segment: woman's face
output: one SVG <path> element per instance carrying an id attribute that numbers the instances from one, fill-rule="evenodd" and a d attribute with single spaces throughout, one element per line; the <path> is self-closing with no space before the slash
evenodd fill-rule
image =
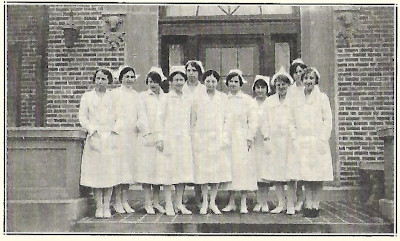
<path id="1" fill-rule="evenodd" d="M 286 95 L 287 91 L 289 86 L 288 83 L 287 83 L 279 78 L 277 80 L 276 78 L 276 82 L 275 84 L 277 92 L 280 96 Z"/>
<path id="2" fill-rule="evenodd" d="M 295 73 L 293 75 L 294 80 L 298 83 L 301 83 L 301 77 L 304 72 L 303 68 L 299 65 L 296 68 Z"/>
<path id="3" fill-rule="evenodd" d="M 136 80 L 136 77 L 133 71 L 129 71 L 123 75 L 122 80 L 122 85 L 128 88 L 133 88 L 133 85 Z"/>
<path id="4" fill-rule="evenodd" d="M 173 89 L 177 91 L 181 92 L 184 84 L 185 83 L 185 79 L 182 75 L 178 73 L 178 74 L 175 75 L 172 79 L 172 80 L 171 84 Z"/>
<path id="5" fill-rule="evenodd" d="M 186 72 L 188 78 L 188 82 L 194 83 L 198 81 L 199 75 L 199 74 L 196 69 L 193 65 L 189 64 L 187 67 Z"/>
<path id="6" fill-rule="evenodd" d="M 311 72 L 304 76 L 303 83 L 304 87 L 306 92 L 311 92 L 314 88 L 316 80 L 316 76 L 315 72 Z"/>
<path id="7" fill-rule="evenodd" d="M 153 81 L 154 80 L 150 77 L 147 78 L 149 79 L 147 79 L 150 90 L 154 93 L 158 93 L 160 89 L 160 85 L 157 82 Z"/>
<path id="8" fill-rule="evenodd" d="M 102 72 L 103 71 L 98 71 L 96 74 L 95 80 L 95 84 L 97 88 L 101 90 L 105 90 L 107 88 L 108 84 L 108 80 L 107 75 Z"/>
<path id="9" fill-rule="evenodd" d="M 215 90 L 218 83 L 217 79 L 212 75 L 210 76 L 209 76 L 205 79 L 204 83 L 206 87 L 207 90 Z"/>
<path id="10" fill-rule="evenodd" d="M 238 76 L 235 76 L 228 81 L 228 85 L 230 92 L 235 94 L 239 91 L 241 87 L 240 84 L 240 80 Z"/>
<path id="11" fill-rule="evenodd" d="M 259 84 L 255 85 L 255 88 L 254 86 L 256 97 L 257 97 L 261 98 L 266 97 L 267 88 L 266 86 L 258 85 Z"/>

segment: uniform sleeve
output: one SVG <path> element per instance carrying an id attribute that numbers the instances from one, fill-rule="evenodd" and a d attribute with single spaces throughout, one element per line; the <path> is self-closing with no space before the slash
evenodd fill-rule
<path id="1" fill-rule="evenodd" d="M 191 114 L 190 121 L 191 127 L 192 133 L 196 125 L 197 119 L 197 112 L 198 100 L 200 100 L 196 97 L 194 97 L 192 101 L 191 110 Z"/>
<path id="2" fill-rule="evenodd" d="M 296 105 L 291 105 L 289 111 L 289 136 L 290 140 L 293 140 L 297 138 L 297 130 L 296 121 L 295 117 Z"/>
<path id="3" fill-rule="evenodd" d="M 250 140 L 254 140 L 254 138 L 255 138 L 258 126 L 258 118 L 257 105 L 256 101 L 255 101 L 249 97 L 248 102 L 249 103 L 248 106 L 249 106 L 247 114 L 248 122 L 247 139 Z"/>
<path id="4" fill-rule="evenodd" d="M 330 136 L 331 136 L 332 124 L 332 113 L 329 100 L 327 96 L 324 94 L 323 93 L 321 97 L 322 115 L 322 125 L 321 129 L 320 138 L 324 140 L 329 140 Z"/>
<path id="5" fill-rule="evenodd" d="M 88 131 L 89 135 L 91 135 L 96 131 L 96 127 L 95 126 L 90 124 L 89 117 L 89 107 L 88 102 L 87 93 L 86 93 L 82 95 L 80 103 L 79 112 L 79 116 L 78 116 L 81 126 Z"/>
<path id="6" fill-rule="evenodd" d="M 232 120 L 231 112 L 230 114 L 227 107 L 226 109 L 226 107 L 228 103 L 228 98 L 226 97 L 227 98 L 223 98 L 223 106 L 223 126 L 222 141 L 224 146 L 227 146 L 231 144 L 231 137 L 230 133 Z"/>
<path id="7" fill-rule="evenodd" d="M 160 104 L 158 108 L 157 109 L 156 118 L 155 129 L 155 133 L 157 133 L 156 137 L 155 135 L 156 141 L 163 141 L 164 139 L 163 132 L 164 134 L 164 124 L 166 112 L 167 104 L 167 97 L 160 99 Z"/>
<path id="8" fill-rule="evenodd" d="M 262 110 L 261 123 L 259 123 L 259 124 L 261 128 L 261 132 L 264 138 L 270 137 L 270 129 L 269 116 L 268 100 L 264 100 L 267 102 L 263 105 Z"/>
<path id="9" fill-rule="evenodd" d="M 138 107 L 137 115 L 138 113 L 137 120 L 137 126 L 143 136 L 145 136 L 149 134 L 149 125 L 146 110 L 145 106 L 144 101 L 142 98 L 142 95 L 137 94 L 138 100 L 137 109 Z"/>
<path id="10" fill-rule="evenodd" d="M 122 121 L 126 119 L 122 116 L 126 114 L 125 113 L 119 109 L 118 99 L 119 97 L 118 92 L 117 94 L 118 89 L 115 89 L 111 91 L 110 96 L 112 99 L 114 116 L 115 120 L 113 130 L 115 132 L 120 135 L 124 128 L 122 128 L 126 125 Z"/>

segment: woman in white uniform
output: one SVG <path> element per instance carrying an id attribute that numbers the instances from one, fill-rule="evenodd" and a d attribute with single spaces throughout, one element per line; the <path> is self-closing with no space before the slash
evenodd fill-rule
<path id="1" fill-rule="evenodd" d="M 144 103 L 144 107 L 147 118 L 150 134 L 146 138 L 138 137 L 137 160 L 135 164 L 136 181 L 143 184 L 142 185 L 144 192 L 145 204 L 144 208 L 148 214 L 155 214 L 155 210 L 161 213 L 165 213 L 165 209 L 160 205 L 159 201 L 160 185 L 163 184 L 162 177 L 164 170 L 160 170 L 160 166 L 157 162 L 157 152 L 155 139 L 158 134 L 156 131 L 156 120 L 158 108 L 165 97 L 163 90 L 160 88 L 160 84 L 166 79 L 160 67 L 152 67 L 146 77 L 145 83 L 149 87 L 147 91 L 141 92 L 140 96 Z M 153 196 L 153 202 L 152 199 L 152 194 Z"/>
<path id="2" fill-rule="evenodd" d="M 289 131 L 291 104 L 287 95 L 287 91 L 290 85 L 293 84 L 293 80 L 287 72 L 282 68 L 272 77 L 271 84 L 275 86 L 277 93 L 268 98 L 264 110 L 264 121 L 262 131 L 264 138 L 265 149 L 267 153 L 265 167 L 262 171 L 262 178 L 266 180 L 274 183 L 279 205 L 270 212 L 274 214 L 283 212 L 286 208 L 284 189 L 285 182 L 288 181 L 286 173 L 287 169 L 292 167 L 287 165 L 287 156 L 290 142 Z M 287 214 L 294 214 L 293 197 L 288 195 L 287 198 L 288 199 Z"/>
<path id="3" fill-rule="evenodd" d="M 332 127 L 332 114 L 329 100 L 326 94 L 322 93 L 316 85 L 320 80 L 320 75 L 316 69 L 310 67 L 305 69 L 302 79 L 304 86 L 304 92 L 297 100 L 293 109 L 293 121 L 290 127 L 293 151 L 291 151 L 288 161 L 291 167 L 288 171 L 288 177 L 293 180 L 300 180 L 304 181 L 306 198 L 305 203 L 304 216 L 309 217 L 317 217 L 319 214 L 319 204 L 324 181 L 333 181 L 333 172 L 332 161 L 329 143 Z"/>
<path id="4" fill-rule="evenodd" d="M 253 191 L 257 190 L 257 173 L 255 160 L 251 156 L 250 150 L 253 146 L 258 124 L 257 103 L 248 95 L 241 92 L 241 87 L 246 83 L 240 70 L 235 69 L 230 71 L 226 79 L 226 84 L 230 90 L 226 107 L 226 118 L 224 130 L 228 137 L 230 144 L 228 153 L 228 157 L 231 161 L 232 169 L 232 182 L 229 182 L 225 187 L 229 192 L 229 203 L 222 211 L 227 212 L 236 210 L 235 199 L 235 192 L 241 192 L 241 202 L 240 213 L 248 213 L 246 201 L 248 191 Z"/>
<path id="5" fill-rule="evenodd" d="M 149 134 L 147 117 L 144 109 L 144 105 L 138 93 L 133 88 L 135 82 L 138 76 L 135 73 L 134 68 L 127 66 L 120 66 L 118 74 L 118 79 L 121 84 L 121 86 L 111 91 L 114 103 L 116 120 L 114 130 L 118 135 L 116 138 L 117 147 L 116 160 L 116 165 L 119 169 L 118 175 L 119 179 L 119 184 L 115 189 L 115 209 L 117 213 L 130 213 L 134 212 L 128 202 L 127 190 L 129 189 L 129 185 L 136 182 L 134 167 L 137 156 L 137 141 L 138 135 L 144 136 Z M 141 133 L 139 135 L 137 130 Z"/>
<path id="6" fill-rule="evenodd" d="M 254 97 L 257 103 L 258 110 L 258 127 L 253 150 L 253 155 L 256 160 L 257 172 L 257 183 L 258 189 L 256 193 L 257 202 L 253 209 L 254 212 L 269 212 L 269 209 L 267 201 L 270 184 L 266 182 L 262 178 L 262 169 L 268 168 L 266 160 L 266 155 L 264 146 L 263 137 L 261 131 L 264 116 L 263 113 L 265 109 L 264 107 L 267 102 L 268 93 L 270 89 L 269 84 L 270 78 L 266 76 L 256 75 L 252 88 Z"/>
<path id="7" fill-rule="evenodd" d="M 88 134 L 86 140 L 82 157 L 81 170 L 81 178 L 80 183 L 81 185 L 93 188 L 94 196 L 96 203 L 96 207 L 95 218 L 111 218 L 110 206 L 110 202 L 113 186 L 119 184 L 118 175 L 118 171 L 115 165 L 112 150 L 116 147 L 113 143 L 116 134 L 112 131 L 115 121 L 113 110 L 113 104 L 111 95 L 107 90 L 108 83 L 112 83 L 113 79 L 111 71 L 106 69 L 98 69 L 93 76 L 93 82 L 95 86 L 94 90 L 84 93 L 80 101 L 79 116 L 79 120 L 82 127 L 87 130 Z"/>
<path id="8" fill-rule="evenodd" d="M 221 76 L 215 71 L 209 70 L 203 74 L 203 79 L 206 89 L 204 92 L 200 93 L 194 97 L 192 108 L 192 122 L 193 134 L 192 143 L 194 155 L 195 171 L 195 184 L 201 185 L 202 197 L 202 202 L 200 214 L 206 214 L 209 207 L 214 214 L 221 214 L 215 202 L 219 184 L 226 182 L 231 181 L 231 164 L 225 155 L 226 148 L 223 148 L 223 127 L 225 110 L 224 110 L 227 98 L 225 94 L 215 90 Z M 210 202 L 208 205 L 208 188 L 209 184 L 211 188 L 210 195 Z"/>
<path id="9" fill-rule="evenodd" d="M 171 85 L 171 89 L 169 93 L 165 94 L 165 99 L 160 104 L 156 129 L 159 134 L 157 140 L 157 149 L 163 154 L 156 157 L 162 159 L 159 163 L 163 163 L 162 167 L 165 171 L 164 180 L 163 179 L 166 198 L 166 215 L 175 215 L 171 197 L 171 187 L 174 183 L 176 190 L 175 208 L 183 214 L 192 214 L 183 204 L 183 192 L 186 184 L 194 182 L 194 173 L 193 157 L 191 139 L 191 125 L 190 121 L 191 115 L 192 96 L 181 91 L 187 79 L 184 66 L 173 66 L 170 71 L 169 80 Z"/>

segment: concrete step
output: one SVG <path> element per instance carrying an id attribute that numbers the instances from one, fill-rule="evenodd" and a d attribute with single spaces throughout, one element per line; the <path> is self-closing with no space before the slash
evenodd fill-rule
<path id="1" fill-rule="evenodd" d="M 380 218 L 376 209 L 372 209 L 359 204 L 346 201 L 325 201 L 321 203 L 321 210 L 319 218 L 309 218 L 303 217 L 301 213 L 290 216 L 284 214 L 256 213 L 250 211 L 255 204 L 253 200 L 248 200 L 249 214 L 240 214 L 238 211 L 226 214 L 218 215 L 211 214 L 203 215 L 198 214 L 198 208 L 194 204 L 193 200 L 189 198 L 186 206 L 193 211 L 193 215 L 182 215 L 168 216 L 160 214 L 152 215 L 146 214 L 143 208 L 141 199 L 131 203 L 136 212 L 132 214 L 113 214 L 113 217 L 109 219 L 97 219 L 93 217 L 94 213 L 94 206 L 90 217 L 86 217 L 78 221 L 71 231 L 75 232 L 84 233 L 114 234 L 118 233 L 185 234 L 205 234 L 220 233 L 224 234 L 237 233 L 267 234 L 288 233 L 303 233 L 368 234 L 381 233 L 393 235 L 394 225 Z M 227 200 L 224 198 L 217 200 L 217 205 L 221 208 L 225 205 Z M 276 202 L 272 201 L 268 203 L 271 209 L 276 206 Z"/>

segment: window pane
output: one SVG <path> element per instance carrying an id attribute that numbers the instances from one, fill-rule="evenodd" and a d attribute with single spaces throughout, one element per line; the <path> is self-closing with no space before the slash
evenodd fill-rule
<path id="1" fill-rule="evenodd" d="M 293 13 L 293 9 L 292 6 L 274 5 L 264 5 L 260 8 L 262 8 L 262 14 L 291 14 Z"/>
<path id="2" fill-rule="evenodd" d="M 243 75 L 253 75 L 254 69 L 254 48 L 252 47 L 244 47 L 242 48 L 238 48 L 239 69 L 243 72 Z"/>
<path id="3" fill-rule="evenodd" d="M 174 65 L 183 65 L 183 59 L 184 55 L 183 50 L 183 46 L 181 45 L 169 45 L 169 67 L 170 67 Z"/>
<path id="4" fill-rule="evenodd" d="M 222 62 L 221 75 L 222 75 L 226 76 L 231 69 L 236 69 L 238 68 L 237 57 L 237 49 L 235 48 L 221 48 L 222 52 Z"/>
<path id="5" fill-rule="evenodd" d="M 245 5 L 241 5 L 243 6 L 238 6 L 240 7 L 236 9 L 236 7 L 232 8 L 233 14 L 234 15 L 257 15 L 261 14 L 260 6 L 256 6 L 252 5 L 253 6 Z M 237 9 L 236 10 L 236 11 L 233 10 Z"/>
<path id="6" fill-rule="evenodd" d="M 169 16 L 196 16 L 196 12 L 197 6 L 195 5 L 173 5 L 175 6 L 170 6 L 166 7 L 166 15 Z"/>
<path id="7" fill-rule="evenodd" d="M 206 70 L 211 69 L 215 70 L 216 71 L 221 74 L 221 52 L 220 48 L 206 48 L 206 57 L 205 68 Z"/>
<path id="8" fill-rule="evenodd" d="M 290 51 L 289 44 L 287 43 L 275 43 L 275 70 L 278 72 L 281 66 L 283 66 L 287 72 L 289 70 L 290 62 Z"/>

